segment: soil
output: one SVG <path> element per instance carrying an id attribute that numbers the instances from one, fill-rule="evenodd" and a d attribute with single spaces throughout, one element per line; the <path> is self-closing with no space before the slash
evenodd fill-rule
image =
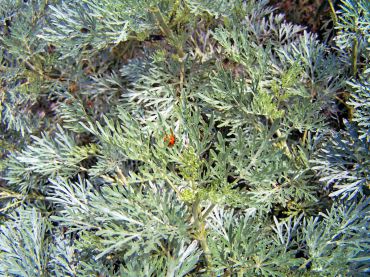
<path id="1" fill-rule="evenodd" d="M 286 16 L 287 20 L 307 27 L 309 31 L 316 32 L 320 34 L 323 30 L 324 23 L 331 19 L 331 15 L 329 3 L 327 0 L 270 0 L 270 4 L 276 7 L 278 11 L 284 13 Z M 335 5 L 340 1 L 332 0 L 333 4 Z"/>

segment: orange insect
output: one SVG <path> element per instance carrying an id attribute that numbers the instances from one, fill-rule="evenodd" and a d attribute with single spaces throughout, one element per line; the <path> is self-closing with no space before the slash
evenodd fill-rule
<path id="1" fill-rule="evenodd" d="M 170 130 L 171 133 L 170 134 L 166 134 L 164 137 L 164 142 L 168 142 L 168 146 L 171 147 L 175 144 L 176 140 L 176 138 L 173 132 L 172 127 Z"/>

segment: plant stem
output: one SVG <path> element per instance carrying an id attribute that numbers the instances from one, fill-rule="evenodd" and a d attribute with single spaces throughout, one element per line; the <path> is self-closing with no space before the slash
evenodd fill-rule
<path id="1" fill-rule="evenodd" d="M 207 267 L 207 271 L 211 270 L 210 269 L 210 263 L 211 257 L 208 245 L 206 240 L 207 238 L 205 227 L 204 217 L 200 218 L 200 200 L 199 195 L 196 195 L 196 198 L 192 205 L 192 215 L 194 220 L 195 234 L 196 239 L 198 240 L 202 249 L 204 253 L 205 261 Z M 210 276 L 213 276 L 212 272 Z"/>
<path id="2" fill-rule="evenodd" d="M 337 25 L 338 19 L 336 14 L 332 0 L 328 0 L 330 6 L 331 12 L 331 16 L 333 21 L 334 29 Z"/>
<path id="3" fill-rule="evenodd" d="M 355 76 L 357 75 L 357 67 L 358 51 L 358 40 L 355 36 L 353 43 L 352 52 L 352 75 Z"/>
<path id="4" fill-rule="evenodd" d="M 207 217 L 212 211 L 216 205 L 215 204 L 211 204 L 203 214 L 202 213 L 201 219 L 202 221 L 206 219 Z"/>
<path id="5" fill-rule="evenodd" d="M 306 141 L 307 137 L 307 132 L 308 134 L 307 130 L 308 129 L 306 129 L 303 134 L 302 140 L 302 144 L 304 145 Z"/>

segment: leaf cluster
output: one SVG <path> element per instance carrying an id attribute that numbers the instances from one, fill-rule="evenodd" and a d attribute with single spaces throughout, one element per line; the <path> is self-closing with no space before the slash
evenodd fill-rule
<path id="1" fill-rule="evenodd" d="M 3 221 L 0 227 L 0 274 L 6 276 L 356 276 L 368 274 L 369 226 L 369 91 L 367 62 L 369 17 L 367 1 L 343 1 L 338 16 L 334 48 L 321 42 L 316 35 L 288 22 L 264 1 L 217 0 L 65 1 L 20 1 L 0 0 L 0 119 L 5 131 L 1 133 L 2 156 L 0 194 L 0 210 Z M 338 102 L 351 111 L 341 130 Z"/>

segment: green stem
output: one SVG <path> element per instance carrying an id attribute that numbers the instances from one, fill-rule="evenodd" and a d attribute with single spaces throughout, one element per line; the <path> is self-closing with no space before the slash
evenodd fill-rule
<path id="1" fill-rule="evenodd" d="M 336 14 L 332 0 L 328 0 L 330 6 L 331 12 L 331 16 L 333 21 L 334 29 L 337 25 L 338 19 Z"/>
<path id="2" fill-rule="evenodd" d="M 174 17 L 175 17 L 175 15 L 178 9 L 179 9 L 180 1 L 181 0 L 176 0 L 176 1 L 173 7 L 169 17 L 170 19 Z"/>
<path id="3" fill-rule="evenodd" d="M 161 30 L 167 37 L 171 37 L 172 36 L 172 32 L 171 30 L 164 20 L 164 19 L 159 9 L 160 8 L 151 8 L 150 10 L 153 14 L 156 20 L 158 25 Z"/>
<path id="4" fill-rule="evenodd" d="M 169 38 L 170 40 L 170 44 L 174 46 L 176 49 L 178 56 L 181 60 L 185 57 L 185 52 L 184 54 L 183 48 L 181 43 L 174 43 L 179 40 L 177 40 L 171 29 L 165 21 L 159 9 L 160 8 L 153 8 L 149 10 L 153 13 L 159 27 L 165 36 Z"/>
<path id="5" fill-rule="evenodd" d="M 355 36 L 353 43 L 352 52 L 352 72 L 353 76 L 356 76 L 357 74 L 357 67 L 358 51 L 358 40 Z"/>
<path id="6" fill-rule="evenodd" d="M 202 221 L 205 220 L 212 211 L 216 205 L 215 204 L 211 204 L 203 214 L 202 213 L 201 219 Z"/>
<path id="7" fill-rule="evenodd" d="M 199 195 L 196 195 L 196 198 L 192 205 L 192 215 L 194 220 L 195 234 L 196 239 L 198 240 L 203 251 L 207 268 L 207 271 L 210 271 L 210 263 L 211 257 L 209 249 L 207 242 L 207 236 L 205 228 L 204 215 L 201 219 L 200 214 L 200 200 Z M 213 276 L 212 272 L 210 276 Z"/>
<path id="8" fill-rule="evenodd" d="M 308 131 L 306 129 L 303 134 L 302 143 L 304 145 L 306 141 L 307 137 L 307 135 Z"/>
<path id="9" fill-rule="evenodd" d="M 180 83 L 179 85 L 180 89 L 180 93 L 183 89 L 185 76 L 185 67 L 183 59 L 180 63 L 181 63 L 180 66 Z"/>
<path id="10" fill-rule="evenodd" d="M 177 89 L 177 95 L 180 99 L 183 108 L 186 109 L 185 96 L 184 98 L 183 91 L 185 76 L 185 68 L 184 59 L 185 55 L 181 41 L 181 40 L 176 39 L 176 37 L 169 26 L 168 25 L 165 21 L 163 16 L 160 11 L 159 8 L 153 8 L 149 11 L 151 11 L 155 18 L 159 27 L 163 33 L 169 40 L 169 44 L 175 47 L 180 65 L 179 81 L 179 85 Z"/>

